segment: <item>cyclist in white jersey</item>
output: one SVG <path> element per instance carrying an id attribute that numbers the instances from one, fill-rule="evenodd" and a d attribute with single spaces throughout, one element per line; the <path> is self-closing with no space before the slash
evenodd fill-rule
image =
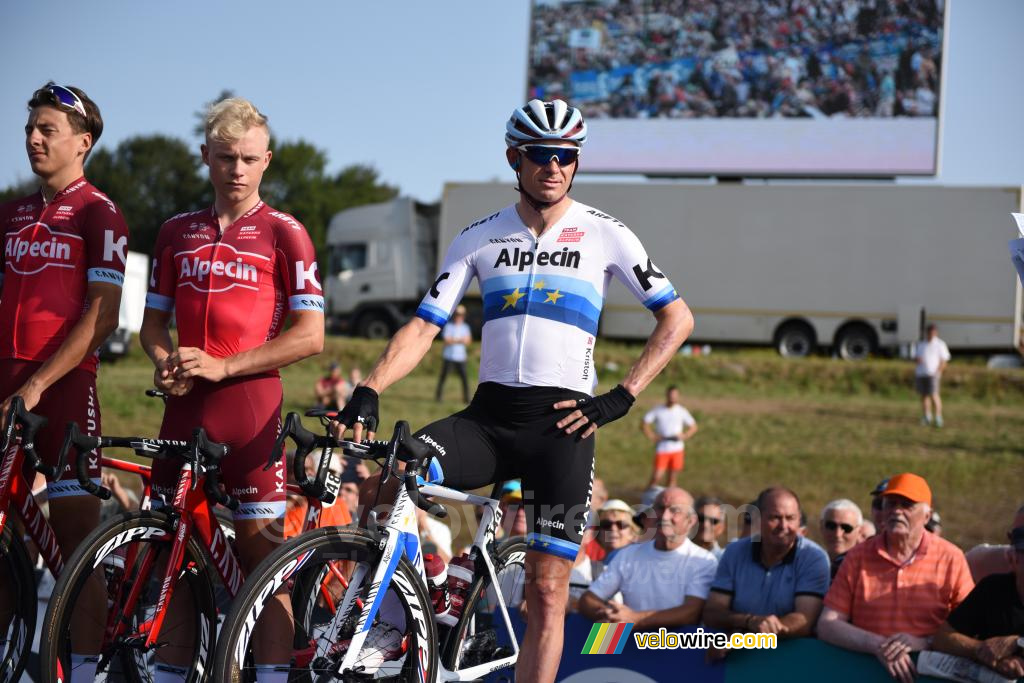
<path id="1" fill-rule="evenodd" d="M 588 513 L 593 476 L 594 440 L 589 438 L 599 426 L 625 416 L 637 396 L 669 361 L 693 328 L 693 317 L 664 274 L 655 267 L 635 235 L 616 218 L 568 197 L 587 127 L 579 111 L 562 102 L 533 100 L 514 111 L 506 126 L 507 159 L 518 178 L 519 201 L 467 226 L 450 246 L 441 271 L 411 321 L 396 333 L 369 375 L 338 416 L 338 436 L 351 428 L 356 439 L 369 435 L 378 421 L 378 394 L 416 368 L 455 309 L 473 276 L 478 277 L 483 297 L 482 353 L 478 391 L 467 409 L 425 427 L 417 435 L 436 453 L 426 478 L 457 488 L 475 488 L 503 479 L 522 478 L 528 525 L 526 606 L 530 616 L 515 676 L 520 681 L 554 681 L 561 653 L 568 580 Z M 616 388 L 592 398 L 595 338 L 606 289 L 613 274 L 652 312 L 658 322 L 640 357 Z M 375 477 L 364 485 L 364 505 L 378 489 Z"/>

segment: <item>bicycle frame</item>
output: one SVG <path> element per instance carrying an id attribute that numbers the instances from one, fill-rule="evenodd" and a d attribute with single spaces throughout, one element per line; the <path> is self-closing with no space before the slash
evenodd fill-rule
<path id="1" fill-rule="evenodd" d="M 360 652 L 393 578 L 401 556 L 405 556 L 413 565 L 425 585 L 426 579 L 421 551 L 415 505 L 403 485 L 399 490 L 394 507 L 382 532 L 383 542 L 383 553 L 374 573 L 367 601 L 360 615 L 351 643 L 337 671 L 351 670 L 357 663 Z M 494 539 L 502 514 L 496 500 L 432 484 L 424 484 L 419 487 L 422 494 L 443 500 L 483 506 L 483 514 L 472 544 L 471 553 L 482 557 L 492 584 L 497 582 L 495 569 L 486 548 Z M 439 663 L 439 679 L 445 681 L 470 681 L 478 679 L 491 672 L 513 665 L 518 660 L 519 646 L 516 637 L 511 637 L 513 653 L 509 657 L 453 672 Z M 351 607 L 351 597 L 346 590 L 346 596 L 331 625 L 329 639 L 336 639 L 341 626 Z M 495 591 L 501 615 L 508 633 L 515 635 L 501 591 Z M 360 587 L 366 571 L 364 566 L 358 566 L 350 581 L 350 586 Z M 417 624 L 419 637 L 425 637 L 428 630 L 424 624 Z"/>
<path id="2" fill-rule="evenodd" d="M 11 509 L 20 517 L 26 532 L 32 539 L 51 574 L 56 578 L 63 569 L 63 558 L 53 529 L 33 496 L 30 485 L 22 474 L 25 457 L 19 442 L 15 441 L 8 448 L 0 465 L 0 531 L 4 530 Z M 139 475 L 143 481 L 143 510 L 151 500 L 151 467 L 109 458 L 100 457 L 100 465 Z"/>

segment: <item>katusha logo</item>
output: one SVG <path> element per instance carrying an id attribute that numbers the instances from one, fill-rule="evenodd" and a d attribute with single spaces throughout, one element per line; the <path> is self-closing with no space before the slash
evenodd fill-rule
<path id="1" fill-rule="evenodd" d="M 25 275 L 39 273 L 48 267 L 63 268 L 74 268 L 83 247 L 83 240 L 80 236 L 52 230 L 47 224 L 36 223 L 8 236 L 5 245 L 5 261 L 12 271 Z"/>
<path id="2" fill-rule="evenodd" d="M 202 292 L 221 292 L 237 287 L 254 290 L 258 289 L 259 278 L 270 258 L 259 254 L 238 250 L 230 245 L 221 243 L 203 245 L 193 250 L 176 254 L 175 259 L 178 265 L 178 287 L 189 287 Z"/>

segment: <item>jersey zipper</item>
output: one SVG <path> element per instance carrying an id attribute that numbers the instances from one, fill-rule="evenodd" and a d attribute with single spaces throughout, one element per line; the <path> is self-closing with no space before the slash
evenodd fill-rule
<path id="1" fill-rule="evenodd" d="M 536 262 L 536 255 L 539 248 L 540 238 L 533 235 L 532 231 L 526 227 L 526 232 L 533 241 L 531 248 L 533 255 L 533 260 L 530 267 L 524 299 L 524 310 L 520 327 L 520 336 L 518 346 L 518 355 L 516 369 L 516 383 L 523 383 L 523 362 L 525 350 L 525 342 L 529 315 L 530 297 L 535 276 Z"/>

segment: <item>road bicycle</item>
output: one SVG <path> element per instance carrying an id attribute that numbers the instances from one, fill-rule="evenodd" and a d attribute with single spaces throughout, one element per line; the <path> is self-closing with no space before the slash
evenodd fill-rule
<path id="1" fill-rule="evenodd" d="M 189 662 L 183 680 L 193 682 L 208 680 L 218 627 L 217 589 L 234 598 L 243 584 L 243 571 L 231 543 L 232 534 L 214 512 L 217 504 L 233 510 L 239 505 L 236 499 L 222 491 L 219 481 L 220 465 L 229 447 L 210 441 L 200 427 L 189 441 L 82 435 L 76 423 L 67 426 L 63 452 L 74 449 L 79 482 L 89 492 L 106 499 L 110 492 L 88 480 L 83 455 L 96 447 L 133 449 L 138 456 L 151 459 L 181 458 L 181 466 L 173 500 L 157 509 L 148 507 L 112 518 L 89 535 L 74 553 L 56 585 L 46 613 L 40 658 L 44 681 L 67 681 L 71 672 L 72 634 L 71 623 L 89 581 L 97 582 L 106 596 L 107 610 L 95 614 L 93 638 L 87 649 L 99 653 L 96 680 L 114 680 L 116 673 L 134 681 L 151 681 L 157 666 L 157 652 Z M 314 478 L 307 477 L 304 458 L 295 460 L 293 470 L 297 484 L 287 484 L 288 493 L 306 495 L 308 506 L 303 529 L 316 527 L 322 507 L 335 501 L 341 479 L 329 472 L 329 454 L 322 454 Z M 170 611 L 171 599 L 175 594 L 186 595 Z M 175 590 L 185 584 L 189 590 Z M 80 632 L 73 636 L 81 643 Z"/>
<path id="2" fill-rule="evenodd" d="M 256 681 L 249 643 L 271 596 L 282 590 L 312 598 L 305 606 L 293 603 L 294 625 L 289 681 L 354 681 L 377 680 L 414 681 L 469 681 L 515 665 L 520 647 L 508 610 L 523 603 L 526 544 L 520 537 L 497 545 L 494 537 L 501 520 L 496 486 L 489 499 L 425 482 L 419 473 L 430 456 L 425 443 L 410 436 L 408 423 L 398 422 L 391 441 L 349 442 L 307 432 L 296 413 L 290 413 L 282 431 L 295 441 L 299 455 L 314 448 L 339 449 L 347 455 L 373 460 L 381 466 L 381 489 L 391 476 L 399 477 L 405 486 L 399 487 L 386 522 L 380 526 L 372 513 L 366 529 L 326 528 L 308 532 L 287 542 L 262 561 L 243 586 L 224 622 L 217 646 L 213 674 L 215 681 Z M 462 614 L 454 626 L 438 627 L 425 578 L 415 506 L 442 517 L 445 509 L 424 497 L 482 506 L 483 514 L 469 553 L 475 569 Z M 303 585 L 322 585 L 325 576 L 341 572 L 349 583 L 332 585 L 333 609 L 322 609 L 323 601 Z M 398 472 L 398 462 L 405 463 L 404 471 Z"/>
<path id="3" fill-rule="evenodd" d="M 55 534 L 45 515 L 32 494 L 32 482 L 23 475 L 26 468 L 42 473 L 51 481 L 64 471 L 66 459 L 62 453 L 55 467 L 46 466 L 35 452 L 36 433 L 48 423 L 46 418 L 27 411 L 21 396 L 13 396 L 6 418 L 0 466 L 0 591 L 4 596 L 0 601 L 0 683 L 14 683 L 19 680 L 25 668 L 35 630 L 37 611 L 37 587 L 34 561 L 24 538 L 28 536 L 46 567 L 55 578 L 61 576 L 65 565 Z M 151 494 L 151 468 L 103 456 L 98 459 L 101 466 L 135 474 L 142 478 L 144 502 Z"/>

